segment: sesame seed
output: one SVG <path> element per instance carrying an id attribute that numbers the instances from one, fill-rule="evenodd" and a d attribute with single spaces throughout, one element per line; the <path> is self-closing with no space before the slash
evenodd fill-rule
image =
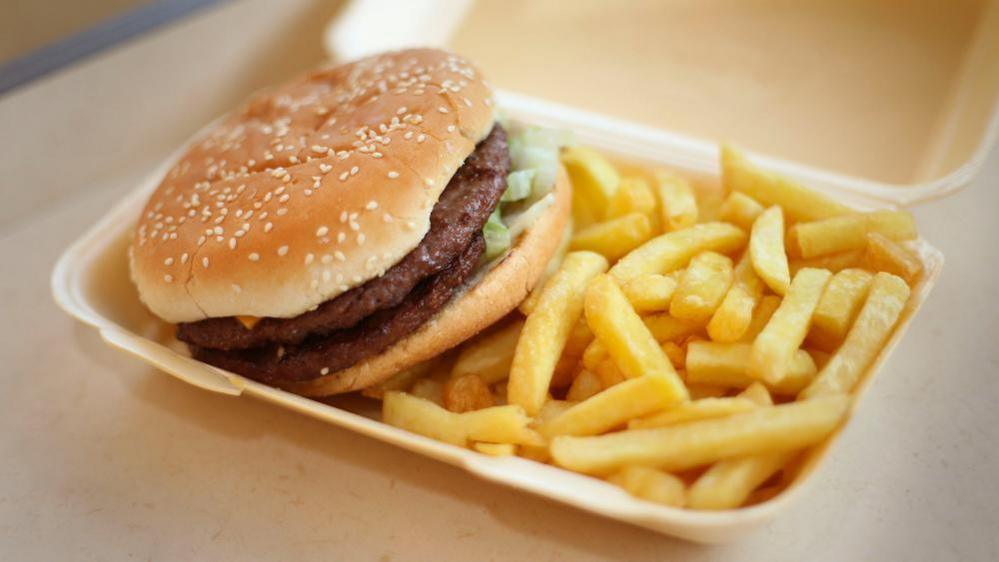
<path id="1" fill-rule="evenodd" d="M 357 166 L 353 166 L 350 171 L 350 175 L 352 176 L 357 174 L 359 171 L 359 167 Z"/>
<path id="2" fill-rule="evenodd" d="M 316 237 L 321 237 L 325 236 L 329 233 L 329 229 L 327 226 L 323 225 L 318 228 L 316 232 Z"/>
<path id="3" fill-rule="evenodd" d="M 434 183 L 433 179 L 429 178 L 425 179 L 425 185 L 429 187 L 434 185 Z"/>
<path id="4" fill-rule="evenodd" d="M 326 270 L 322 272 L 322 281 L 325 283 L 331 282 L 330 281 L 332 277 L 332 273 L 328 270 Z"/>
<path id="5" fill-rule="evenodd" d="M 329 374 L 330 370 L 328 367 L 325 367 L 321 369 L 320 372 L 321 375 L 325 375 Z"/>
<path id="6" fill-rule="evenodd" d="M 312 151 L 317 153 L 322 154 L 328 153 L 330 149 L 328 147 L 324 147 L 319 145 L 313 145 L 311 148 Z"/>
<path id="7" fill-rule="evenodd" d="M 260 257 L 259 253 L 255 252 L 253 252 L 248 255 L 248 259 L 251 261 L 255 262 L 259 261 Z"/>
<path id="8" fill-rule="evenodd" d="M 164 264 L 167 266 L 171 266 L 174 262 L 174 258 L 170 257 L 169 257 L 164 260 Z"/>
<path id="9" fill-rule="evenodd" d="M 453 133 L 456 129 L 457 128 L 453 125 L 449 125 L 447 128 L 447 131 L 451 133 Z"/>
<path id="10" fill-rule="evenodd" d="M 322 162 L 319 166 L 320 171 L 325 174 L 332 170 L 332 166 L 328 164 Z"/>
<path id="11" fill-rule="evenodd" d="M 315 257 L 313 253 L 307 253 L 304 259 L 305 265 L 309 265 L 313 262 Z"/>
<path id="12" fill-rule="evenodd" d="M 168 274 L 167 274 L 165 275 L 164 276 L 164 280 L 165 282 L 170 283 L 174 280 L 173 279 L 172 275 Z"/>
<path id="13" fill-rule="evenodd" d="M 366 204 L 365 208 L 368 210 L 374 210 L 378 208 L 378 204 L 376 201 L 372 200 Z"/>
<path id="14" fill-rule="evenodd" d="M 281 245 L 277 250 L 277 254 L 280 256 L 284 256 L 288 253 L 289 247 L 286 245 Z"/>
<path id="15" fill-rule="evenodd" d="M 188 260 L 189 258 L 189 254 L 185 252 L 181 255 L 180 262 L 181 264 L 185 264 Z"/>
<path id="16" fill-rule="evenodd" d="M 417 140 L 418 143 L 422 143 L 426 138 L 426 135 L 421 133 L 421 134 L 418 135 Z"/>
<path id="17" fill-rule="evenodd" d="M 277 210 L 276 213 L 277 216 L 282 216 L 286 215 L 288 211 L 287 208 L 282 207 Z"/>
<path id="18" fill-rule="evenodd" d="M 365 241 L 365 235 L 362 233 L 358 233 L 356 240 L 358 245 L 363 245 Z"/>
<path id="19" fill-rule="evenodd" d="M 339 261 L 343 262 L 346 258 L 342 251 L 335 251 L 334 254 L 335 258 Z"/>
<path id="20" fill-rule="evenodd" d="M 347 172 L 345 171 L 339 175 L 339 180 L 341 181 L 345 181 L 347 180 L 349 176 L 349 172 Z"/>
<path id="21" fill-rule="evenodd" d="M 207 257 L 203 257 L 202 264 L 203 264 L 203 268 L 207 269 L 209 266 L 209 258 Z"/>
<path id="22" fill-rule="evenodd" d="M 395 171 L 389 171 L 387 175 L 389 179 L 395 179 L 399 177 L 400 176 L 399 172 Z"/>
<path id="23" fill-rule="evenodd" d="M 234 250 L 236 248 L 237 244 L 237 239 L 234 237 L 229 239 L 228 246 L 229 244 L 230 249 Z"/>
<path id="24" fill-rule="evenodd" d="M 269 233 L 273 228 L 273 224 L 272 222 L 269 222 L 265 223 L 264 228 L 263 228 L 265 233 Z"/>
<path id="25" fill-rule="evenodd" d="M 438 109 L 439 112 L 443 114 L 445 114 L 449 113 L 448 109 L 446 107 L 442 106 L 441 105 Z"/>
<path id="26" fill-rule="evenodd" d="M 337 237 L 337 241 L 338 243 L 342 243 L 345 241 L 346 237 L 346 233 L 342 231 L 338 233 Z"/>
<path id="27" fill-rule="evenodd" d="M 280 203 L 284 203 L 288 201 L 290 199 L 290 195 L 286 193 L 287 194 L 283 194 L 278 200 Z"/>
<path id="28" fill-rule="evenodd" d="M 382 218 L 385 223 L 391 223 L 393 220 L 392 215 L 389 213 L 384 213 Z"/>

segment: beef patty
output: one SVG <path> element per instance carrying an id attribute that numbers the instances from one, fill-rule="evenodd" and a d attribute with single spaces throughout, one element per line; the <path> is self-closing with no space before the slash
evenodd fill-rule
<path id="1" fill-rule="evenodd" d="M 323 303 L 316 309 L 292 318 L 263 318 L 249 330 L 234 317 L 211 318 L 178 326 L 177 337 L 182 341 L 202 347 L 226 350 L 252 348 L 274 343 L 293 345 L 301 343 L 308 337 L 327 334 L 340 329 L 352 327 L 374 312 L 399 305 L 420 281 L 441 271 L 466 249 L 473 237 L 479 233 L 506 187 L 505 179 L 510 167 L 506 133 L 498 123 L 457 171 L 442 193 L 430 216 L 430 229 L 418 246 L 382 275 Z"/>
<path id="2" fill-rule="evenodd" d="M 201 360 L 267 383 L 308 380 L 344 369 L 381 352 L 413 332 L 437 313 L 472 273 L 485 250 L 481 229 L 497 205 L 506 185 L 510 164 L 505 131 L 497 124 L 487 138 L 480 143 L 451 179 L 431 213 L 430 229 L 418 246 L 383 275 L 323 303 L 316 309 L 293 318 L 264 318 L 249 330 L 234 317 L 216 318 L 178 325 L 178 338 L 188 343 L 194 356 Z"/>
<path id="3" fill-rule="evenodd" d="M 386 349 L 427 322 L 448 302 L 455 292 L 473 272 L 485 250 L 484 240 L 480 232 L 461 255 L 438 274 L 424 280 L 396 307 L 378 311 L 351 328 L 334 331 L 323 336 L 310 338 L 300 345 L 288 346 L 273 344 L 260 348 L 227 351 L 191 346 L 193 356 L 200 360 L 265 383 L 278 385 L 282 382 L 311 380 L 349 367 Z"/>

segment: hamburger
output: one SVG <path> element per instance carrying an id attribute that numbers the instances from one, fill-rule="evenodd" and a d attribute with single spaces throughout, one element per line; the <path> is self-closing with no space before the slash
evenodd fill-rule
<path id="1" fill-rule="evenodd" d="M 311 397 L 360 390 L 452 348 L 510 313 L 535 285 L 559 245 L 570 212 L 570 187 L 557 159 L 557 136 L 499 121 L 491 89 L 479 71 L 463 58 L 441 50 L 417 49 L 380 54 L 348 64 L 320 69 L 255 97 L 206 131 L 174 164 L 151 195 L 137 223 L 130 248 L 130 270 L 141 300 L 155 316 L 176 325 L 176 338 L 186 343 L 193 358 L 252 379 Z"/>

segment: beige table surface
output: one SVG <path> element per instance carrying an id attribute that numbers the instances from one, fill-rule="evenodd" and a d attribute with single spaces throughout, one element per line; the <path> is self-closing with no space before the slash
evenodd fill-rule
<path id="1" fill-rule="evenodd" d="M 474 479 L 456 469 L 250 399 L 229 398 L 200 391 L 105 347 L 93 331 L 70 320 L 51 301 L 47 280 L 56 257 L 158 160 L 203 122 L 255 88 L 280 79 L 320 60 L 315 38 L 331 9 L 300 0 L 281 4 L 258 1 L 229 5 L 139 40 L 0 99 L 0 309 L 3 313 L 0 329 L 0 560 L 232 560 L 255 559 L 435 560 L 993 560 L 999 557 L 999 454 L 999 301 L 995 292 L 999 284 L 999 153 L 993 152 L 976 183 L 954 197 L 915 209 L 925 236 L 944 251 L 948 260 L 938 287 L 851 422 L 835 454 L 797 505 L 774 523 L 733 546 L 704 547 L 670 539 Z"/>

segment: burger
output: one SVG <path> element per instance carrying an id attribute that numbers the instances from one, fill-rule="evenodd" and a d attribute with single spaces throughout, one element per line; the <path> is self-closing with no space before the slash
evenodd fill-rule
<path id="1" fill-rule="evenodd" d="M 557 159 L 558 135 L 499 121 L 491 89 L 479 71 L 463 58 L 441 50 L 415 49 L 381 54 L 347 64 L 318 70 L 255 97 L 203 133 L 166 174 L 148 200 L 137 223 L 130 248 L 130 270 L 140 298 L 153 314 L 176 325 L 176 338 L 186 343 L 193 358 L 252 379 L 310 397 L 363 389 L 454 347 L 509 314 L 535 285 L 558 248 L 569 219 L 571 189 Z"/>

